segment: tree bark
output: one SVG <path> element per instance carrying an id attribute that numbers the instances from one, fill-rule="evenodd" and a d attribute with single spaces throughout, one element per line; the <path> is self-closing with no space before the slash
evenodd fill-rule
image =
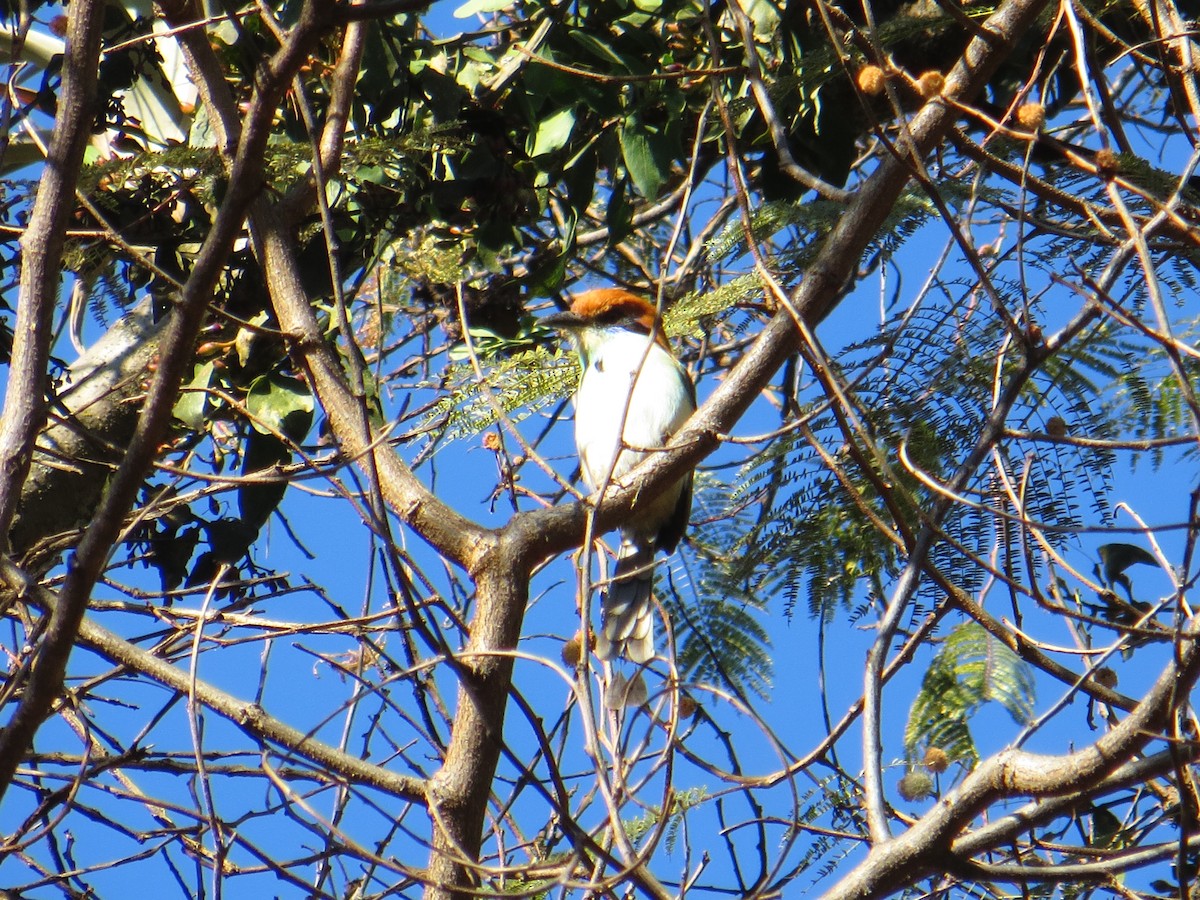
<path id="1" fill-rule="evenodd" d="M 301 12 L 300 20 L 256 86 L 230 174 L 230 186 L 180 296 L 162 341 L 162 350 L 131 441 L 73 555 L 57 603 L 53 609 L 27 683 L 13 718 L 0 734 L 0 799 L 62 687 L 66 669 L 93 587 L 100 576 L 166 432 L 180 384 L 191 363 L 194 346 L 216 284 L 244 222 L 247 211 L 263 185 L 264 154 L 275 110 L 293 75 L 328 26 L 326 6 L 310 1 Z M 100 26 L 98 18 L 90 27 L 97 32 Z"/>
<path id="2" fill-rule="evenodd" d="M 168 318 L 155 322 L 151 311 L 152 301 L 145 300 L 127 314 L 71 366 L 63 387 L 57 392 L 51 415 L 52 422 L 39 436 L 10 531 L 11 551 L 29 572 L 44 572 L 77 537 L 76 531 L 90 519 L 99 502 L 106 481 L 122 457 L 136 426 L 145 387 Z"/>
<path id="3" fill-rule="evenodd" d="M 0 551 L 9 549 L 9 529 L 15 516 L 32 459 L 35 440 L 45 425 L 48 364 L 67 223 L 75 207 L 75 193 L 94 114 L 104 3 L 99 0 L 79 0 L 70 6 L 60 94 L 46 162 L 30 219 L 20 241 L 22 260 L 11 363 L 0 425 Z"/>
<path id="4" fill-rule="evenodd" d="M 475 577 L 478 611 L 471 625 L 470 640 L 464 652 L 455 661 L 460 679 L 454 725 L 446 758 L 439 772 L 430 781 L 427 796 L 433 828 L 433 846 L 428 867 L 430 878 L 426 893 L 428 900 L 473 897 L 468 888 L 480 884 L 477 868 L 489 798 L 503 744 L 503 727 L 513 667 L 512 651 L 519 640 L 528 593 L 529 574 L 518 565 L 510 545 L 502 542 L 493 553 L 484 558 Z"/>

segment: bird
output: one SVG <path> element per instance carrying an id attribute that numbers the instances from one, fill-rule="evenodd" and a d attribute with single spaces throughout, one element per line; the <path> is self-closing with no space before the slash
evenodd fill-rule
<path id="1" fill-rule="evenodd" d="M 671 351 L 652 303 L 621 288 L 600 288 L 577 294 L 568 310 L 545 317 L 543 323 L 564 333 L 578 354 L 581 373 L 575 397 L 575 440 L 584 484 L 593 492 L 628 473 L 657 448 L 664 446 L 696 409 L 695 386 L 687 370 Z M 601 601 L 601 628 L 594 643 L 598 658 L 607 661 L 623 656 L 634 663 L 647 663 L 654 655 L 652 588 L 656 551 L 673 552 L 686 531 L 691 508 L 693 474 L 689 472 L 639 510 L 620 529 L 621 540 L 613 576 Z"/>

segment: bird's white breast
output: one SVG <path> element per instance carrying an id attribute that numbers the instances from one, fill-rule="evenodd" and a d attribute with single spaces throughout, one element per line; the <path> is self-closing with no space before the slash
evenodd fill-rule
<path id="1" fill-rule="evenodd" d="M 660 448 L 688 418 L 695 408 L 686 372 L 670 354 L 646 335 L 628 331 L 606 333 L 601 341 L 589 341 L 583 349 L 586 362 L 576 397 L 576 441 L 584 479 L 590 489 L 595 490 L 608 478 L 618 479 L 649 455 L 642 448 Z M 624 420 L 624 450 L 613 464 L 621 445 L 619 427 Z M 679 490 L 673 490 L 662 499 L 672 507 Z"/>

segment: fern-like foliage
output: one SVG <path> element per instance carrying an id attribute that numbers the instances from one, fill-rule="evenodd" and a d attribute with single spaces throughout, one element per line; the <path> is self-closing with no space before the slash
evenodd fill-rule
<path id="1" fill-rule="evenodd" d="M 709 794 L 706 788 L 701 786 L 678 792 L 673 794 L 671 804 L 665 815 L 661 806 L 651 806 L 645 815 L 624 823 L 626 833 L 630 840 L 636 844 L 653 831 L 665 818 L 667 822 L 665 838 L 668 851 L 673 852 L 677 841 L 679 828 L 687 811 L 709 799 Z"/>
<path id="2" fill-rule="evenodd" d="M 1154 345 L 1144 348 L 1141 365 L 1120 371 L 1114 379 L 1115 387 L 1112 403 L 1112 415 L 1130 438 L 1138 440 L 1171 437 L 1181 438 L 1191 433 L 1194 427 L 1189 399 L 1200 376 L 1200 366 L 1189 356 L 1182 357 L 1181 364 L 1186 381 L 1182 382 L 1161 347 Z M 1181 324 L 1175 331 L 1176 338 L 1190 344 L 1196 341 L 1197 323 L 1193 321 Z M 1151 452 L 1152 465 L 1156 468 L 1162 465 L 1166 457 L 1163 447 L 1156 447 Z M 1194 442 L 1185 447 L 1185 454 L 1191 456 L 1196 452 Z"/>
<path id="3" fill-rule="evenodd" d="M 826 615 L 839 606 L 848 608 L 864 592 L 878 594 L 895 575 L 903 561 L 893 543 L 880 540 L 876 520 L 896 525 L 896 513 L 911 524 L 939 497 L 905 468 L 910 465 L 932 480 L 947 480 L 973 446 L 992 407 L 998 351 L 1006 336 L 994 318 L 971 315 L 969 306 L 933 304 L 889 324 L 869 340 L 851 346 L 839 356 L 834 370 L 867 430 L 868 442 L 858 439 L 858 454 L 848 452 L 847 438 L 831 414 L 815 414 L 810 421 L 812 440 L 795 436 L 777 441 L 745 467 L 728 505 L 731 511 L 762 503 L 763 511 L 720 566 L 719 584 L 737 583 L 746 594 L 784 595 L 788 613 L 799 603 L 813 615 Z M 1010 416 L 1014 430 L 1037 432 L 1053 414 L 1067 419 L 1073 432 L 1094 437 L 1115 437 L 1115 428 L 1103 401 L 1103 392 L 1114 377 L 1135 368 L 1134 351 L 1101 326 L 1087 342 L 1078 342 L 1050 361 L 1028 382 Z M 998 447 L 1012 478 L 1027 468 L 1025 512 L 1048 527 L 1051 540 L 1064 541 L 1067 530 L 1082 524 L 1081 504 L 1088 504 L 1094 514 L 1105 515 L 1114 454 L 1104 449 L 1079 449 L 1030 440 L 1011 439 Z M 967 485 L 976 505 L 956 504 L 942 525 L 955 540 L 938 542 L 932 553 L 933 562 L 968 591 L 979 589 L 988 574 L 982 562 L 996 543 L 1015 547 L 1001 513 L 1014 514 L 993 469 L 982 469 Z M 891 506 L 878 494 L 877 484 L 891 485 Z M 930 603 L 937 599 L 935 588 L 926 585 L 921 596 Z M 1020 361 L 1002 358 L 1005 372 Z M 970 284 L 957 288 L 969 296 Z"/>
<path id="4" fill-rule="evenodd" d="M 451 441 L 479 434 L 495 424 L 503 414 L 514 424 L 557 401 L 562 401 L 573 392 L 578 378 L 578 363 L 573 354 L 552 353 L 542 347 L 495 360 L 479 379 L 470 362 L 454 363 L 447 367 L 445 379 L 450 390 L 428 411 L 422 430 L 432 434 L 435 441 Z"/>
<path id="5" fill-rule="evenodd" d="M 795 820 L 795 830 L 803 832 L 809 823 L 819 823 L 849 833 L 861 833 L 866 827 L 863 819 L 861 799 L 857 786 L 842 774 L 821 778 L 814 787 L 800 796 L 798 813 Z M 834 874 L 843 860 L 857 849 L 854 842 L 846 840 L 829 831 L 827 827 L 818 829 L 811 834 L 805 850 L 796 867 L 798 872 L 810 873 L 814 884 Z"/>
<path id="6" fill-rule="evenodd" d="M 743 304 L 752 302 L 762 296 L 762 284 L 757 274 L 749 274 L 734 278 L 724 284 L 707 291 L 690 293 L 679 300 L 664 314 L 664 329 L 668 336 L 686 335 L 701 329 L 701 322 L 710 323 L 717 318 L 724 319 Z"/>
<path id="7" fill-rule="evenodd" d="M 970 718 L 985 702 L 997 702 L 1020 724 L 1026 724 L 1032 719 L 1035 700 L 1035 688 L 1032 669 L 1009 648 L 990 635 L 978 623 L 966 622 L 953 629 L 932 661 L 911 708 L 904 738 L 906 758 L 912 763 L 919 759 L 923 748 L 936 747 L 944 751 L 950 759 L 971 768 L 979 761 L 979 754 L 969 726 Z"/>
<path id="8" fill-rule="evenodd" d="M 692 531 L 683 553 L 699 562 L 700 577 L 692 596 L 682 597 L 676 590 L 660 592 L 673 623 L 677 644 L 677 665 L 683 678 L 690 681 L 722 685 L 737 694 L 753 693 L 765 698 L 771 685 L 773 666 L 770 636 L 764 624 L 766 609 L 765 596 L 745 591 L 741 585 L 724 577 L 726 569 L 711 562 L 730 558 L 749 525 L 741 514 L 725 515 L 724 505 L 729 487 L 703 472 L 696 475 L 692 520 L 705 523 Z"/>

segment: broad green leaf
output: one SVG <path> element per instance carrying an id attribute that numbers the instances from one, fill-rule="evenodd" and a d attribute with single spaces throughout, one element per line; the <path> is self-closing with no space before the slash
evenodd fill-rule
<path id="1" fill-rule="evenodd" d="M 629 177 L 625 175 L 618 178 L 611 191 L 608 199 L 605 220 L 609 231 L 608 246 L 614 246 L 624 240 L 631 228 L 632 220 L 632 207 L 628 198 Z"/>
<path id="2" fill-rule="evenodd" d="M 292 454 L 291 447 L 274 432 L 279 433 L 296 442 L 302 440 L 311 426 L 314 409 L 314 400 L 308 387 L 302 381 L 277 374 L 262 375 L 251 383 L 246 402 L 253 429 L 246 438 L 243 460 L 243 476 L 290 462 Z M 247 483 L 239 486 L 238 501 L 242 520 L 256 534 L 277 507 L 286 491 L 287 483 L 281 480 L 277 482 Z"/>
<path id="3" fill-rule="evenodd" d="M 578 221 L 578 215 L 574 208 L 568 208 L 559 251 L 533 268 L 525 279 L 531 296 L 548 296 L 560 290 L 565 279 L 568 264 L 574 257 L 576 232 Z"/>
<path id="4" fill-rule="evenodd" d="M 214 367 L 211 361 L 196 366 L 191 380 L 184 386 L 173 409 L 173 416 L 192 430 L 197 431 L 204 429 L 208 397 L 207 390 L 211 385 Z"/>
<path id="5" fill-rule="evenodd" d="M 248 364 L 253 346 L 260 332 L 252 328 L 243 327 L 239 329 L 234 342 L 239 363 L 243 368 Z M 259 312 L 249 320 L 251 325 L 261 326 L 266 323 L 268 316 L 266 312 Z"/>
<path id="6" fill-rule="evenodd" d="M 469 18 L 478 14 L 488 14 L 505 9 L 513 5 L 511 0 L 470 0 L 453 11 L 453 17 L 460 19 Z"/>
<path id="7" fill-rule="evenodd" d="M 648 199 L 656 197 L 659 189 L 667 174 L 667 170 L 661 163 L 654 142 L 658 135 L 644 128 L 634 119 L 629 119 L 620 130 L 620 139 L 623 159 L 632 181 L 642 195 Z"/>
<path id="8" fill-rule="evenodd" d="M 595 35 L 581 30 L 573 30 L 569 32 L 571 38 L 599 59 L 607 61 L 618 66 L 629 73 L 638 75 L 647 74 L 647 68 L 645 64 L 640 62 L 634 58 L 621 53 Z"/>
<path id="9" fill-rule="evenodd" d="M 245 482 L 238 486 L 238 504 L 241 521 L 251 530 L 251 539 L 265 523 L 279 504 L 286 491 L 287 482 L 281 478 L 277 481 Z M 254 430 L 248 434 L 243 455 L 243 476 L 252 475 L 290 462 L 292 454 L 290 447 L 273 434 L 267 434 Z"/>
<path id="10" fill-rule="evenodd" d="M 1089 845 L 1093 847 L 1106 848 L 1118 847 L 1122 844 L 1117 840 L 1122 830 L 1122 824 L 1119 818 L 1110 811 L 1102 807 L 1095 807 L 1092 811 L 1092 833 Z"/>
<path id="11" fill-rule="evenodd" d="M 761 0 L 749 0 L 743 8 L 745 12 L 753 22 L 755 35 L 765 39 L 769 39 L 777 34 L 780 23 L 779 11 L 775 4 Z"/>
<path id="12" fill-rule="evenodd" d="M 595 148 L 596 138 L 592 137 L 584 148 L 577 152 L 563 167 L 562 178 L 570 203 L 577 215 L 588 208 L 595 193 L 599 164 L 598 155 Z"/>
<path id="13" fill-rule="evenodd" d="M 254 429 L 261 434 L 270 434 L 274 431 L 282 433 L 294 441 L 302 440 L 311 425 L 314 409 L 314 402 L 311 392 L 305 384 L 295 379 L 277 375 L 263 375 L 253 381 L 247 396 L 246 404 Z"/>
<path id="14" fill-rule="evenodd" d="M 527 151 L 530 157 L 535 157 L 554 152 L 566 145 L 570 138 L 576 122 L 576 114 L 574 108 L 566 107 L 541 120 L 527 142 Z"/>

